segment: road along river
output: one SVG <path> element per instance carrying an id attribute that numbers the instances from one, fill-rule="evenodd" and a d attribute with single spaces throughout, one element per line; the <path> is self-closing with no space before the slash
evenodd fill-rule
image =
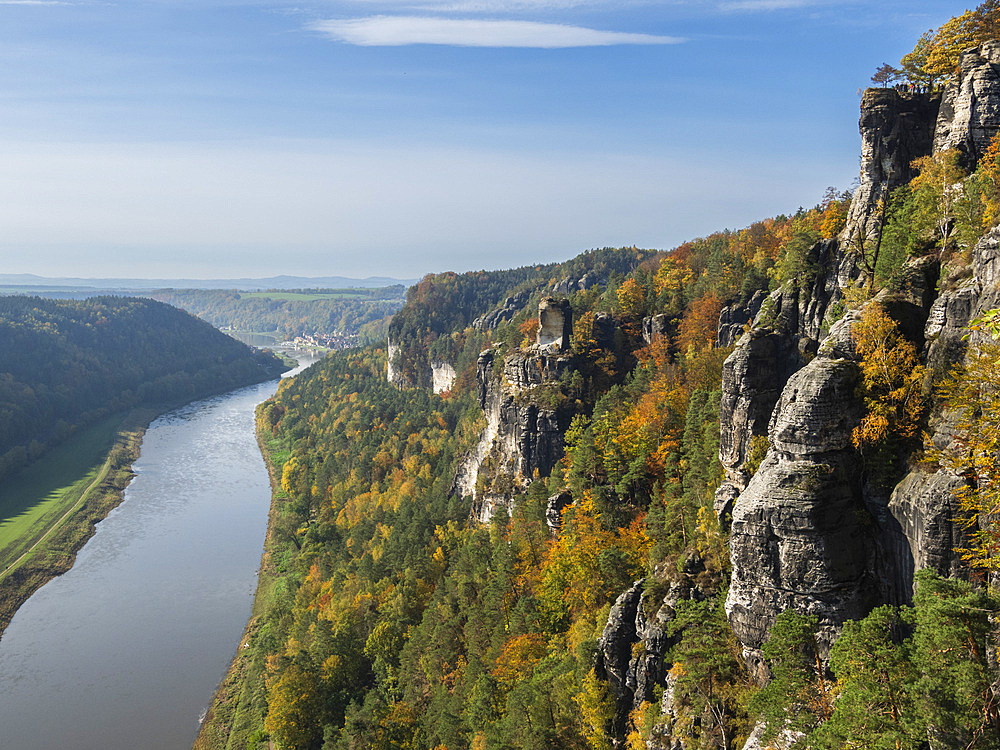
<path id="1" fill-rule="evenodd" d="M 0 641 L 0 747 L 16 750 L 136 750 L 188 750 L 195 739 L 200 721 L 236 649 L 251 608 L 270 505 L 270 482 L 254 436 L 254 408 L 276 391 L 276 380 L 184 406 L 155 420 L 145 434 L 134 480 L 126 490 L 124 502 L 98 525 L 96 534 L 79 553 L 73 569 L 45 585 L 19 609 Z"/>

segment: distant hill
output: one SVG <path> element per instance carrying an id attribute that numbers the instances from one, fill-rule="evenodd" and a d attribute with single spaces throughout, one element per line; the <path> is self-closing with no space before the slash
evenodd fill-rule
<path id="1" fill-rule="evenodd" d="M 73 430 L 102 417 L 137 406 L 169 406 L 277 377 L 286 368 L 270 353 L 256 351 L 214 329 L 210 324 L 166 304 L 143 298 L 97 297 L 82 301 L 40 299 L 36 297 L 0 296 L 0 476 L 17 468 L 67 437 Z"/>
<path id="2" fill-rule="evenodd" d="M 45 291 L 108 292 L 118 292 L 159 289 L 232 289 L 244 291 L 279 289 L 328 288 L 373 288 L 391 286 L 399 284 L 406 286 L 416 283 L 417 279 L 400 279 L 388 277 L 371 277 L 360 279 L 336 276 L 326 277 L 305 277 L 282 275 L 265 278 L 211 279 L 154 279 L 45 277 L 32 274 L 0 274 L 0 287 L 18 287 L 20 293 L 36 293 Z"/>
<path id="3" fill-rule="evenodd" d="M 255 292 L 228 290 L 176 289 L 152 290 L 138 293 L 183 309 L 224 330 L 252 333 L 272 333 L 286 340 L 301 335 L 318 336 L 338 347 L 384 339 L 392 316 L 402 307 L 406 292 L 402 285 L 378 288 L 318 289 Z"/>

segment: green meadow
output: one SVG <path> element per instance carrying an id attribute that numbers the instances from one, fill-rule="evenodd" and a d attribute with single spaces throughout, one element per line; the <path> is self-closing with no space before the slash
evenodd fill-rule
<path id="1" fill-rule="evenodd" d="M 49 451 L 38 460 L 15 475 L 0 483 L 0 580 L 7 575 L 9 566 L 40 539 L 65 515 L 79 504 L 88 489 L 102 478 L 107 469 L 106 460 L 115 440 L 123 415 L 117 414 L 81 430 L 67 441 Z"/>

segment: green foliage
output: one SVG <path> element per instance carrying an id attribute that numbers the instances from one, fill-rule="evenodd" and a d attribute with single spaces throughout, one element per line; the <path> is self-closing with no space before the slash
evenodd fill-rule
<path id="1" fill-rule="evenodd" d="M 213 329 L 210 325 L 172 307 L 146 299 L 100 297 L 79 301 L 0 296 L 0 473 L 1 477 L 65 438 L 76 428 L 136 406 L 177 404 L 276 376 L 285 368 L 270 354 L 256 352 Z"/>
<path id="2" fill-rule="evenodd" d="M 339 333 L 348 336 L 359 336 L 361 344 L 385 340 L 389 318 L 403 306 L 405 287 L 396 286 L 374 289 L 274 291 L 268 292 L 242 292 L 223 290 L 155 290 L 150 296 L 196 315 L 219 328 L 245 332 L 274 332 L 285 339 L 300 335 L 331 334 Z"/>
<path id="3" fill-rule="evenodd" d="M 996 619 L 1000 605 L 996 597 L 963 581 L 941 578 L 925 570 L 917 573 L 917 588 L 914 598 L 913 621 L 913 662 L 920 675 L 917 685 L 917 700 L 921 721 L 941 747 L 1000 748 L 1000 705 L 995 658 L 991 654 L 998 644 Z"/>
<path id="4" fill-rule="evenodd" d="M 902 623 L 896 610 L 888 605 L 877 608 L 864 620 L 846 623 L 840 637 L 831 652 L 830 665 L 838 681 L 839 695 L 831 718 L 810 737 L 810 743 L 820 748 L 837 748 L 855 746 L 878 748 L 917 748 L 922 740 L 916 724 L 918 718 L 912 690 L 916 675 L 907 649 L 896 641 Z"/>
<path id="5" fill-rule="evenodd" d="M 769 740 L 784 730 L 807 733 L 829 718 L 833 711 L 833 694 L 831 681 L 826 677 L 817 636 L 818 620 L 816 616 L 806 616 L 790 609 L 779 614 L 771 628 L 768 642 L 762 647 L 762 654 L 771 673 L 771 680 L 750 702 L 750 710 L 766 723 L 767 728 L 763 740 Z"/>
<path id="6" fill-rule="evenodd" d="M 810 228 L 795 229 L 789 240 L 784 246 L 774 269 L 774 277 L 780 282 L 791 279 L 798 279 L 802 286 L 807 287 L 811 284 L 820 270 L 818 265 L 809 252 L 820 238 L 819 232 Z"/>
<path id="7" fill-rule="evenodd" d="M 683 709 L 682 715 L 690 718 L 691 726 L 675 728 L 679 734 L 695 740 L 697 747 L 729 747 L 735 731 L 746 723 L 744 700 L 745 673 L 738 642 L 727 623 L 721 599 L 713 601 L 681 601 L 676 608 L 676 616 L 669 628 L 671 635 L 680 635 L 680 642 L 670 650 L 669 656 L 673 664 L 670 673 L 674 680 L 675 700 Z M 701 721 L 695 725 L 693 717 L 700 717 Z"/>
<path id="8" fill-rule="evenodd" d="M 804 746 L 819 748 L 863 747 L 892 749 L 923 748 L 930 737 L 935 747 L 992 750 L 1000 746 L 1000 705 L 996 691 L 998 672 L 990 654 L 998 639 L 995 620 L 1000 602 L 986 591 L 959 580 L 942 578 L 928 570 L 917 572 L 913 608 L 876 607 L 864 620 L 846 623 L 830 655 L 830 667 L 837 679 L 832 715 L 805 737 Z M 786 711 L 797 709 L 793 702 Z"/>

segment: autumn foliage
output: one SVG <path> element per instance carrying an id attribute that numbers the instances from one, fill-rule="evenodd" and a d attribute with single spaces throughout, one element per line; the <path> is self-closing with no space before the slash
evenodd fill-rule
<path id="1" fill-rule="evenodd" d="M 878 479 L 885 482 L 889 477 L 885 475 L 891 471 L 894 453 L 898 448 L 918 435 L 924 404 L 921 388 L 924 372 L 914 345 L 903 337 L 898 326 L 877 303 L 872 303 L 867 306 L 851 331 L 861 368 L 861 393 L 864 403 L 865 411 L 860 423 L 852 432 L 852 443 L 868 460 Z"/>

